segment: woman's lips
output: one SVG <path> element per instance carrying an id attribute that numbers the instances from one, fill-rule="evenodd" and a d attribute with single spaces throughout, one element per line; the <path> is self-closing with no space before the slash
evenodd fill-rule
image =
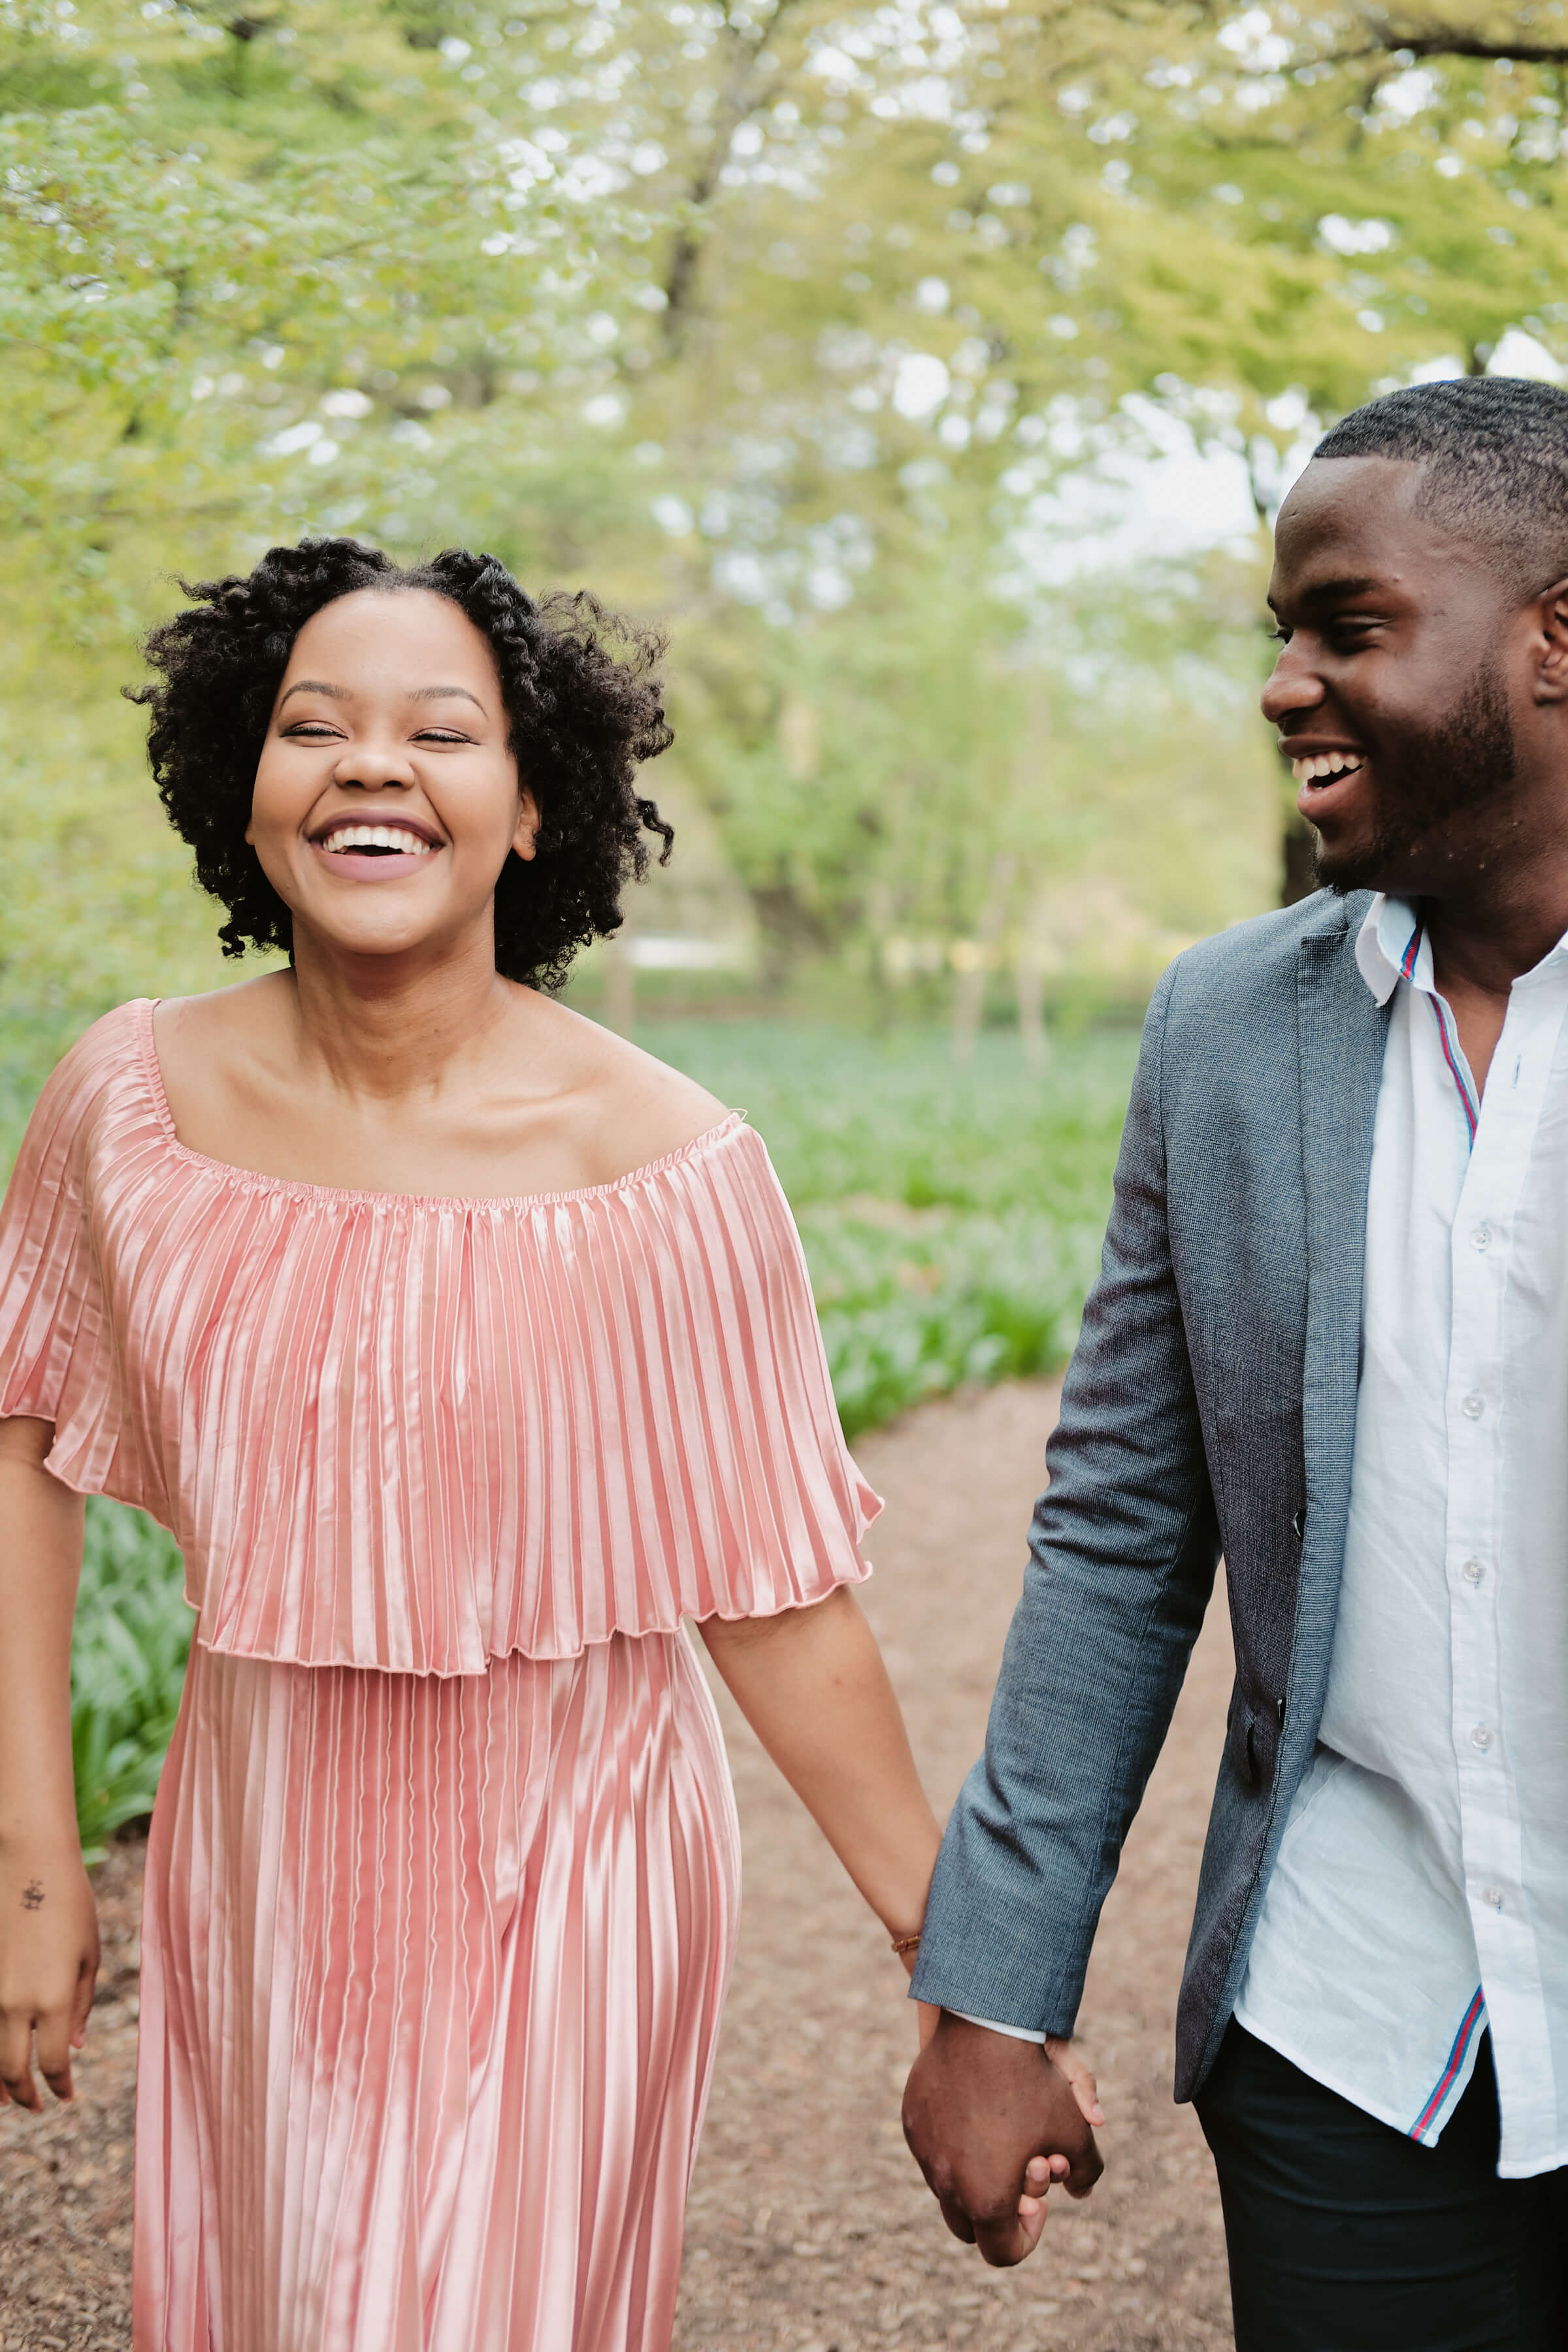
<path id="1" fill-rule="evenodd" d="M 326 843 L 310 842 L 312 856 L 330 872 L 342 878 L 384 882 L 404 878 L 426 867 L 439 853 L 436 850 L 357 849 L 332 850 Z"/>

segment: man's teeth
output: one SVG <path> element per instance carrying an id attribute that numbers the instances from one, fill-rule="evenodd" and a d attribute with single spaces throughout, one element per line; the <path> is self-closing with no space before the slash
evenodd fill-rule
<path id="1" fill-rule="evenodd" d="M 331 855 L 359 849 L 392 850 L 416 856 L 430 855 L 437 845 L 401 826 L 353 824 L 334 829 L 324 845 Z"/>
<path id="2" fill-rule="evenodd" d="M 1318 783 L 1359 771 L 1364 762 L 1360 754 L 1334 752 L 1293 760 L 1291 765 L 1297 784 Z"/>

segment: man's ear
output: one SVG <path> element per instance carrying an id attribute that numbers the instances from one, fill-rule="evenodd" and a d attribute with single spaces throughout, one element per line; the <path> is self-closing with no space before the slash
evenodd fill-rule
<path id="1" fill-rule="evenodd" d="M 536 856 L 536 838 L 541 821 L 538 805 L 530 789 L 523 785 L 520 790 L 519 811 L 511 844 L 511 850 L 525 861 L 531 861 Z M 1563 593 L 1568 600 L 1568 587 Z"/>
<path id="2" fill-rule="evenodd" d="M 1549 588 L 1537 602 L 1539 623 L 1534 698 L 1539 705 L 1568 702 L 1568 580 L 1563 580 Z"/>

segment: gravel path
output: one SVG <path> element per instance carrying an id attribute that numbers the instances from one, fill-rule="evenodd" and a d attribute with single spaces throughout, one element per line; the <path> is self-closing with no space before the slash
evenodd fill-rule
<path id="1" fill-rule="evenodd" d="M 1231 1673 L 1223 1609 L 1215 1608 L 1106 1914 L 1079 2030 L 1107 2106 L 1106 2179 L 1083 2207 L 1056 2197 L 1041 2250 L 1016 2273 L 993 2273 L 947 2234 L 901 2143 L 898 2102 L 914 2037 L 900 1970 L 815 1831 L 723 1700 L 746 1843 L 746 1893 L 742 1943 L 689 2221 L 677 2352 L 928 2352 L 955 2345 L 984 2352 L 1218 2352 L 1230 2342 L 1223 2246 L 1213 2173 L 1193 2115 L 1170 2103 L 1173 2010 Z M 889 1505 L 868 1545 L 879 1571 L 866 1591 L 938 1809 L 949 1803 L 983 1737 L 986 1705 L 1022 1565 L 1023 1539 L 1056 1392 L 1023 1383 L 932 1404 L 860 1443 L 857 1454 Z M 37 2352 L 117 2352 L 130 2341 L 126 2312 L 137 1853 L 121 1848 L 100 1875 L 107 1963 L 75 2105 L 39 2121 L 0 2113 L 0 2347 Z"/>

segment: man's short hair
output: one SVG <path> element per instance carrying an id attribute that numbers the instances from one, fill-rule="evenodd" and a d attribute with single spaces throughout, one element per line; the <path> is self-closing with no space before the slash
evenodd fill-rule
<path id="1" fill-rule="evenodd" d="M 1475 542 L 1521 603 L 1568 574 L 1568 390 L 1522 378 L 1486 377 L 1441 381 L 1396 390 L 1347 415 L 1319 442 L 1313 457 L 1323 459 L 1376 457 L 1424 466 L 1416 509 L 1454 537 Z"/>

